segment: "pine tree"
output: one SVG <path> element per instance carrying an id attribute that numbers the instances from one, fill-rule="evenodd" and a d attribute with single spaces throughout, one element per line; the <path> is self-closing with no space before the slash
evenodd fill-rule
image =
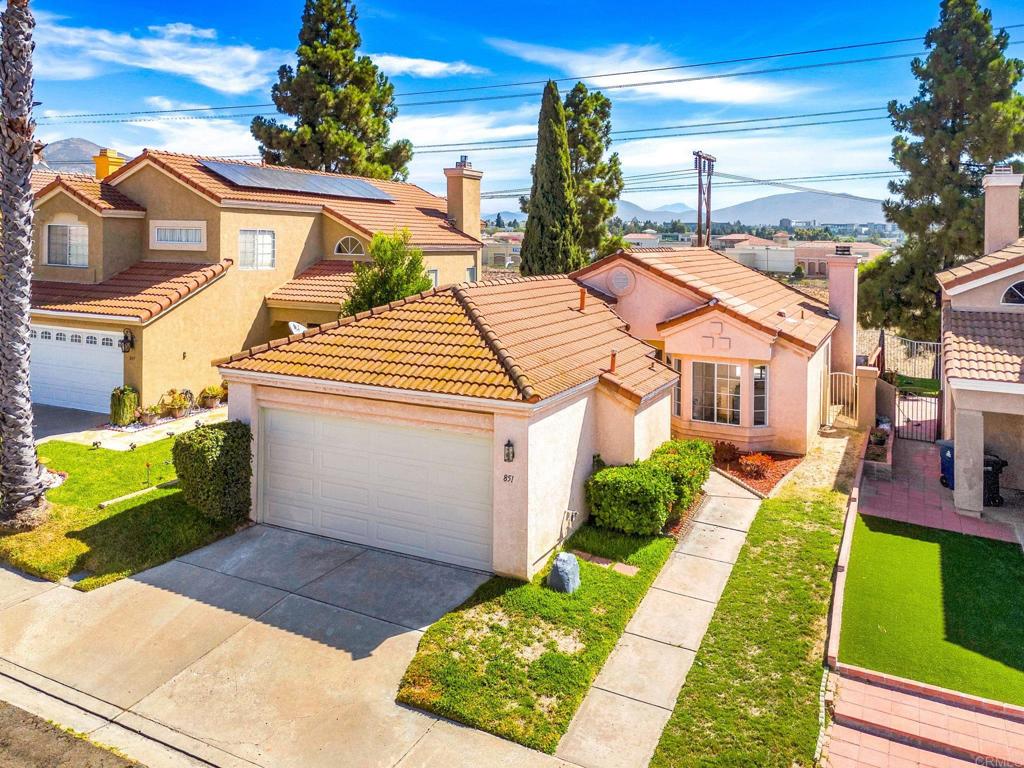
<path id="1" fill-rule="evenodd" d="M 411 143 L 403 139 L 390 144 L 390 124 L 397 114 L 392 84 L 369 57 L 356 53 L 362 41 L 356 29 L 356 8 L 347 0 L 306 0 L 297 50 L 298 68 L 285 65 L 278 70 L 278 81 L 272 88 L 272 98 L 279 112 L 296 118 L 293 124 L 257 117 L 252 121 L 251 132 L 260 144 L 261 155 L 266 163 L 386 179 L 406 179 L 412 152 Z"/>
<path id="2" fill-rule="evenodd" d="M 597 250 L 607 235 L 607 222 L 613 215 L 624 184 L 619 156 L 613 152 L 606 160 L 604 156 L 611 144 L 611 101 L 599 91 L 591 92 L 579 81 L 565 98 L 566 122 L 569 148 L 570 170 L 576 189 L 576 197 L 582 228 L 580 246 L 585 251 Z"/>
<path id="3" fill-rule="evenodd" d="M 894 258 L 881 261 L 865 272 L 860 295 L 861 319 L 866 325 L 898 328 L 902 334 L 924 339 L 938 338 L 939 315 L 935 273 L 982 255 L 984 226 L 982 178 L 991 166 L 1024 151 L 1024 97 L 1014 91 L 1024 74 L 1024 62 L 1004 56 L 1009 39 L 1005 29 L 993 34 L 990 11 L 980 9 L 977 0 L 942 0 L 939 25 L 926 34 L 927 60 L 914 59 L 911 70 L 920 82 L 918 95 L 906 105 L 890 102 L 889 110 L 897 135 L 893 141 L 893 161 L 908 177 L 890 183 L 890 191 L 901 198 L 885 201 L 886 216 L 909 236 Z"/>
<path id="4" fill-rule="evenodd" d="M 367 264 L 356 262 L 353 288 L 350 296 L 343 306 L 342 315 L 351 315 L 377 307 L 432 288 L 432 280 L 425 272 L 422 250 L 411 246 L 411 233 L 407 228 L 390 235 L 382 233 L 374 235 L 369 250 L 372 261 Z"/>
<path id="5" fill-rule="evenodd" d="M 569 160 L 568 143 L 564 108 L 554 81 L 549 81 L 545 88 L 539 116 L 537 149 L 529 205 L 529 214 L 522 246 L 521 273 L 527 275 L 556 274 L 573 271 L 586 263 L 579 245 L 581 230 Z"/>
<path id="6" fill-rule="evenodd" d="M 502 229 L 505 227 L 505 223 L 503 219 L 502 214 L 498 211 L 495 221 L 495 226 L 500 229 Z"/>

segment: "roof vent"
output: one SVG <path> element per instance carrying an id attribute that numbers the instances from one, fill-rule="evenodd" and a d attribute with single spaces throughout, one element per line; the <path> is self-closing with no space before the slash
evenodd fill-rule
<path id="1" fill-rule="evenodd" d="M 776 313 L 779 317 L 786 318 L 787 314 L 785 310 L 780 310 Z"/>
<path id="2" fill-rule="evenodd" d="M 835 247 L 835 255 L 842 256 L 848 256 L 852 255 L 851 246 L 847 244 L 845 245 L 838 245 L 838 243 Z"/>
<path id="3" fill-rule="evenodd" d="M 995 165 L 992 170 L 992 174 L 1001 175 L 1012 174 L 1013 170 L 1012 166 L 1005 164 L 1000 165 Z"/>
<path id="4" fill-rule="evenodd" d="M 468 160 L 468 155 L 461 155 L 459 161 L 457 161 L 456 166 L 458 168 L 472 168 L 472 164 Z"/>

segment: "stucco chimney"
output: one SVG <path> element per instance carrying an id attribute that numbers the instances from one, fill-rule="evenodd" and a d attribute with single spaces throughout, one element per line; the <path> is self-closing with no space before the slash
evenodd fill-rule
<path id="1" fill-rule="evenodd" d="M 850 253 L 850 246 L 836 246 L 836 253 L 827 257 L 827 278 L 829 294 L 829 312 L 838 319 L 838 326 L 833 333 L 831 344 L 831 367 L 832 371 L 854 373 L 856 365 L 857 302 L 858 284 L 858 265 L 859 257 Z"/>
<path id="2" fill-rule="evenodd" d="M 482 172 L 472 168 L 467 156 L 463 155 L 453 168 L 443 169 L 447 182 L 447 197 L 448 215 L 457 229 L 478 240 L 481 236 L 480 217 L 481 200 L 480 195 Z"/>
<path id="3" fill-rule="evenodd" d="M 782 231 L 777 231 L 772 238 L 776 246 L 786 248 L 784 247 L 789 247 L 790 236 L 788 232 Z"/>
<path id="4" fill-rule="evenodd" d="M 991 174 L 985 176 L 983 180 L 985 217 L 985 230 L 984 251 L 986 255 L 1003 248 L 1019 239 L 1020 192 L 1024 174 L 1013 174 L 1011 166 L 995 166 Z"/>
<path id="5" fill-rule="evenodd" d="M 125 159 L 120 156 L 116 150 L 105 148 L 100 150 L 93 158 L 95 167 L 95 175 L 97 179 L 102 180 L 125 164 Z"/>

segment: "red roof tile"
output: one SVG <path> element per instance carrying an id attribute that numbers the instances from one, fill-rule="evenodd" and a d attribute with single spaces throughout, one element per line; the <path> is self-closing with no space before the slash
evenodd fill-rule
<path id="1" fill-rule="evenodd" d="M 268 301 L 294 302 L 339 305 L 348 299 L 355 278 L 354 262 L 347 260 L 324 260 L 314 265 L 272 292 L 267 297 Z"/>
<path id="2" fill-rule="evenodd" d="M 32 309 L 49 311 L 117 317 L 129 317 L 142 322 L 147 322 L 219 276 L 230 266 L 230 262 L 202 265 L 190 263 L 150 262 L 139 262 L 102 283 L 86 284 L 34 280 L 32 284 Z"/>
<path id="3" fill-rule="evenodd" d="M 145 208 L 134 201 L 105 181 L 100 181 L 88 174 L 71 174 L 61 173 L 55 175 L 35 192 L 37 198 L 42 197 L 59 188 L 64 190 L 89 207 L 99 212 L 110 211 L 125 211 L 144 212 Z M 37 173 L 43 173 L 35 170 L 33 177 Z M 40 180 L 46 178 L 41 175 Z"/>
<path id="4" fill-rule="evenodd" d="M 1024 383 L 1024 312 L 995 312 L 961 311 L 945 309 L 943 313 L 943 354 L 944 370 L 947 377 L 975 380 Z"/>
<path id="5" fill-rule="evenodd" d="M 998 272 L 1024 264 L 1024 237 L 1014 243 L 992 253 L 938 273 L 935 277 L 943 288 L 949 289 Z"/>

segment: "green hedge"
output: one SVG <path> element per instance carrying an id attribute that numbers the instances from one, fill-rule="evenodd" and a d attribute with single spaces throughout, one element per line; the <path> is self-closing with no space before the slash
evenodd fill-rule
<path id="1" fill-rule="evenodd" d="M 247 517 L 251 508 L 251 431 L 248 425 L 236 420 L 199 427 L 178 437 L 172 448 L 173 461 L 186 503 L 210 517 L 219 520 L 232 518 L 241 520 Z"/>
<path id="2" fill-rule="evenodd" d="M 587 484 L 587 500 L 594 523 L 600 526 L 634 534 L 656 534 L 662 531 L 673 507 L 680 513 L 689 507 L 708 478 L 713 461 L 713 449 L 710 443 L 702 440 L 668 441 L 654 451 L 649 459 L 625 466 L 601 468 L 592 475 Z"/>
<path id="3" fill-rule="evenodd" d="M 136 422 L 136 415 L 140 404 L 138 392 L 133 387 L 126 385 L 114 389 L 111 394 L 110 401 L 110 424 L 117 426 L 124 426 Z"/>

